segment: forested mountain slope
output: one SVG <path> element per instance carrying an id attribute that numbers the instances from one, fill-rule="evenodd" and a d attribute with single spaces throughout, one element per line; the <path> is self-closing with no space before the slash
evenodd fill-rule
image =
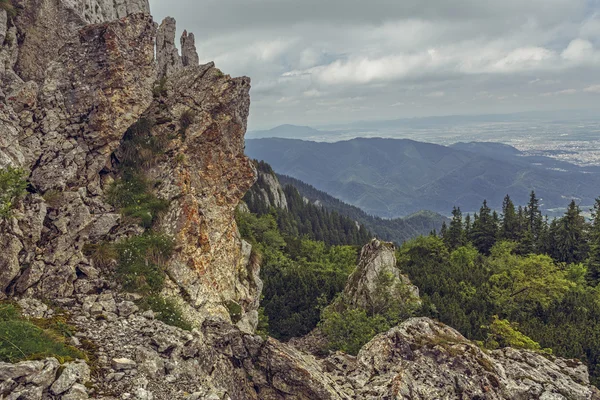
<path id="1" fill-rule="evenodd" d="M 312 186 L 292 177 L 284 175 L 276 175 L 283 186 L 289 185 L 297 189 L 302 196 L 311 202 L 329 210 L 335 211 L 356 221 L 364 226 L 376 236 L 382 240 L 394 242 L 399 244 L 405 241 L 421 235 L 426 235 L 435 230 L 439 231 L 443 223 L 449 221 L 449 219 L 437 213 L 429 211 L 420 211 L 403 218 L 386 219 L 372 216 L 368 214 L 359 208 L 345 203 L 322 191 L 318 190 Z"/>

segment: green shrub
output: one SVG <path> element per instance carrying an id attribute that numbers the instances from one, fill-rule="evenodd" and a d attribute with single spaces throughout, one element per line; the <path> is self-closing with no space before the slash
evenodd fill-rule
<path id="1" fill-rule="evenodd" d="M 9 303 L 0 303 L 0 361 L 12 363 L 32 359 L 42 359 L 48 357 L 55 357 L 62 361 L 77 359 L 86 359 L 85 353 L 65 344 L 66 333 L 72 331 L 64 321 L 40 320 L 31 321 L 22 317 L 17 307 Z M 42 327 L 36 326 L 39 322 Z"/>
<path id="2" fill-rule="evenodd" d="M 127 130 L 123 138 L 120 150 L 120 164 L 119 168 L 123 171 L 127 169 L 139 170 L 141 168 L 147 168 L 154 165 L 159 156 L 163 154 L 170 138 L 164 135 L 152 135 L 152 129 L 157 122 L 146 118 L 141 118 Z"/>
<path id="3" fill-rule="evenodd" d="M 95 244 L 85 244 L 83 248 L 84 254 L 94 262 L 94 266 L 100 268 L 105 269 L 109 267 L 113 261 L 117 259 L 118 255 L 115 247 L 113 244 L 105 242 Z"/>
<path id="4" fill-rule="evenodd" d="M 118 262 L 117 269 L 117 278 L 125 290 L 143 293 L 157 293 L 162 290 L 165 278 L 164 265 L 173 253 L 173 241 L 167 236 L 151 232 L 142 235 L 130 238 L 115 244 Z"/>
<path id="5" fill-rule="evenodd" d="M 181 134 L 185 134 L 188 128 L 194 123 L 195 117 L 195 116 L 192 110 L 185 110 L 180 117 L 179 121 L 181 129 Z"/>
<path id="6" fill-rule="evenodd" d="M 27 182 L 25 178 L 25 172 L 21 169 L 10 167 L 0 170 L 0 218 L 7 218 L 11 216 L 16 202 L 25 194 L 27 186 Z"/>
<path id="7" fill-rule="evenodd" d="M 160 213 L 166 211 L 169 206 L 169 202 L 158 198 L 152 191 L 152 183 L 140 174 L 130 171 L 126 171 L 121 178 L 116 180 L 109 188 L 106 193 L 108 202 L 120 211 L 126 217 L 146 228 L 150 228 Z"/>
<path id="8" fill-rule="evenodd" d="M 167 92 L 167 86 L 166 88 L 167 82 L 167 77 L 165 76 L 156 82 L 153 88 L 153 97 L 158 98 L 166 96 Z"/>
<path id="9" fill-rule="evenodd" d="M 498 318 L 498 316 L 494 316 L 492 323 L 484 328 L 488 330 L 488 334 L 483 346 L 487 348 L 493 350 L 500 348 L 509 347 L 520 349 L 524 349 L 536 351 L 542 351 L 541 345 L 519 331 L 517 324 L 509 322 L 508 320 Z M 552 349 L 544 349 L 543 352 L 551 353 Z"/>
<path id="10" fill-rule="evenodd" d="M 182 311 L 178 304 L 173 300 L 157 295 L 154 295 L 144 298 L 140 303 L 141 309 L 152 309 L 156 314 L 156 318 L 166 324 L 186 330 L 191 330 L 192 328 L 191 324 L 183 317 Z"/>
<path id="11" fill-rule="evenodd" d="M 352 355 L 357 355 L 360 349 L 376 335 L 381 332 L 388 330 L 390 326 L 384 317 L 379 315 L 372 316 L 368 316 L 366 311 L 361 309 L 347 309 L 341 312 L 334 311 L 332 307 L 329 307 L 324 310 L 319 327 L 328 339 L 331 350 L 340 350 Z"/>
<path id="12" fill-rule="evenodd" d="M 240 321 L 242 317 L 243 313 L 243 309 L 242 308 L 239 304 L 234 301 L 229 301 L 225 302 L 224 305 L 227 309 L 231 319 L 234 324 Z"/>

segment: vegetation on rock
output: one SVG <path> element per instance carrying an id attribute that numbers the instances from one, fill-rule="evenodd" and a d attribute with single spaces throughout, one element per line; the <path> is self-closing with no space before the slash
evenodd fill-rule
<path id="1" fill-rule="evenodd" d="M 27 183 L 24 171 L 21 169 L 10 167 L 0 170 L 0 219 L 10 217 L 17 201 L 25 194 Z"/>
<path id="2" fill-rule="evenodd" d="M 29 320 L 21 316 L 19 309 L 12 303 L 0 303 L 0 361 L 12 363 L 25 360 L 42 359 L 49 357 L 55 357 L 63 362 L 75 359 L 86 359 L 85 354 L 78 350 L 66 344 L 66 338 L 72 335 L 71 329 L 64 319 L 38 320 Z"/>

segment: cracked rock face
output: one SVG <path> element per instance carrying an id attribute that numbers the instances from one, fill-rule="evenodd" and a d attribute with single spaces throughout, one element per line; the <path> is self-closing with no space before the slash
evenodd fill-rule
<path id="1" fill-rule="evenodd" d="M 168 274 L 178 291 L 183 292 L 198 313 L 196 317 L 202 319 L 202 315 L 218 314 L 229 320 L 226 305 L 232 302 L 242 307 L 244 312 L 256 312 L 262 285 L 258 276 L 259 267 L 250 257 L 250 246 L 242 243 L 234 218 L 235 209 L 244 194 L 254 183 L 256 173 L 252 163 L 244 154 L 244 137 L 249 109 L 249 96 L 250 82 L 248 78 L 232 78 L 223 74 L 211 64 L 186 68 L 170 76 L 166 84 L 166 96 L 157 98 L 144 117 L 156 122 L 152 135 L 174 137 L 167 150 L 168 157 L 148 172 L 151 178 L 161 182 L 158 192 L 160 197 L 170 200 L 170 209 L 159 222 L 159 229 L 175 238 L 177 246 L 174 256 L 168 264 Z M 182 126 L 183 117 L 189 120 Z"/>
<path id="2" fill-rule="evenodd" d="M 401 400 L 452 399 L 571 399 L 600 399 L 598 390 L 589 385 L 586 367 L 577 361 L 566 360 L 525 350 L 505 349 L 489 352 L 484 351 L 451 328 L 427 318 L 413 318 L 383 334 L 377 336 L 360 351 L 357 358 L 338 354 L 324 361 L 329 372 L 350 383 L 357 398 L 366 399 L 388 398 Z"/>
<path id="3" fill-rule="evenodd" d="M 344 298 L 347 303 L 352 306 L 371 311 L 378 300 L 377 297 L 382 295 L 377 290 L 381 290 L 378 286 L 385 275 L 389 275 L 390 285 L 388 289 L 392 298 L 397 298 L 401 300 L 406 300 L 406 292 L 418 302 L 419 296 L 419 289 L 411 283 L 407 276 L 401 275 L 396 265 L 395 246 L 391 243 L 384 242 L 374 239 L 361 250 L 360 260 L 357 268 L 349 278 L 346 286 L 344 290 Z"/>
<path id="4" fill-rule="evenodd" d="M 5 160 L 4 165 L 17 165 L 31 171 L 30 181 L 38 194 L 29 194 L 15 213 L 15 218 L 2 221 L 2 234 L 0 240 L 9 250 L 0 255 L 0 263 L 3 267 L 0 277 L 0 287 L 4 294 L 23 293 L 49 298 L 65 297 L 74 293 L 78 270 L 89 270 L 89 262 L 82 254 L 83 247 L 92 235 L 109 221 L 117 222 L 109 217 L 111 211 L 100 199 L 100 172 L 109 162 L 111 154 L 118 146 L 125 131 L 150 104 L 152 87 L 155 80 L 154 55 L 155 26 L 150 15 L 138 14 L 102 25 L 91 25 L 76 32 L 74 37 L 60 50 L 57 60 L 49 66 L 44 83 L 39 90 L 35 83 L 16 80 L 11 95 L 6 98 L 7 132 L 14 141 L 3 148 L 0 140 L 0 160 Z"/>
<path id="5" fill-rule="evenodd" d="M 33 80 L 39 83 L 43 81 L 45 72 L 50 63 L 56 59 L 57 51 L 71 38 L 74 31 L 87 25 L 112 21 L 136 13 L 150 13 L 148 0 L 14 0 L 13 3 L 21 10 L 15 22 L 21 43 L 16 68 L 17 73 L 26 81 Z"/>

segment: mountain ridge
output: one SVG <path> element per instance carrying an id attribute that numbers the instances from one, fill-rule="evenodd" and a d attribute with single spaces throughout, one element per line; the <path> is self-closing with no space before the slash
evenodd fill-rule
<path id="1" fill-rule="evenodd" d="M 543 157 L 530 157 L 517 153 L 495 158 L 478 149 L 465 150 L 406 139 L 359 138 L 346 141 L 326 143 L 287 139 L 256 139 L 247 141 L 246 151 L 249 156 L 267 161 L 280 173 L 294 177 L 364 210 L 369 214 L 390 218 L 408 215 L 423 208 L 446 214 L 455 204 L 467 212 L 476 211 L 483 200 L 488 199 L 492 208 L 499 209 L 501 204 L 498 200 L 509 194 L 519 203 L 525 203 L 532 189 L 544 199 L 545 210 L 564 207 L 565 199 L 577 198 L 585 204 L 592 204 L 596 194 L 593 188 L 600 186 L 600 170 L 595 167 L 582 167 Z"/>

